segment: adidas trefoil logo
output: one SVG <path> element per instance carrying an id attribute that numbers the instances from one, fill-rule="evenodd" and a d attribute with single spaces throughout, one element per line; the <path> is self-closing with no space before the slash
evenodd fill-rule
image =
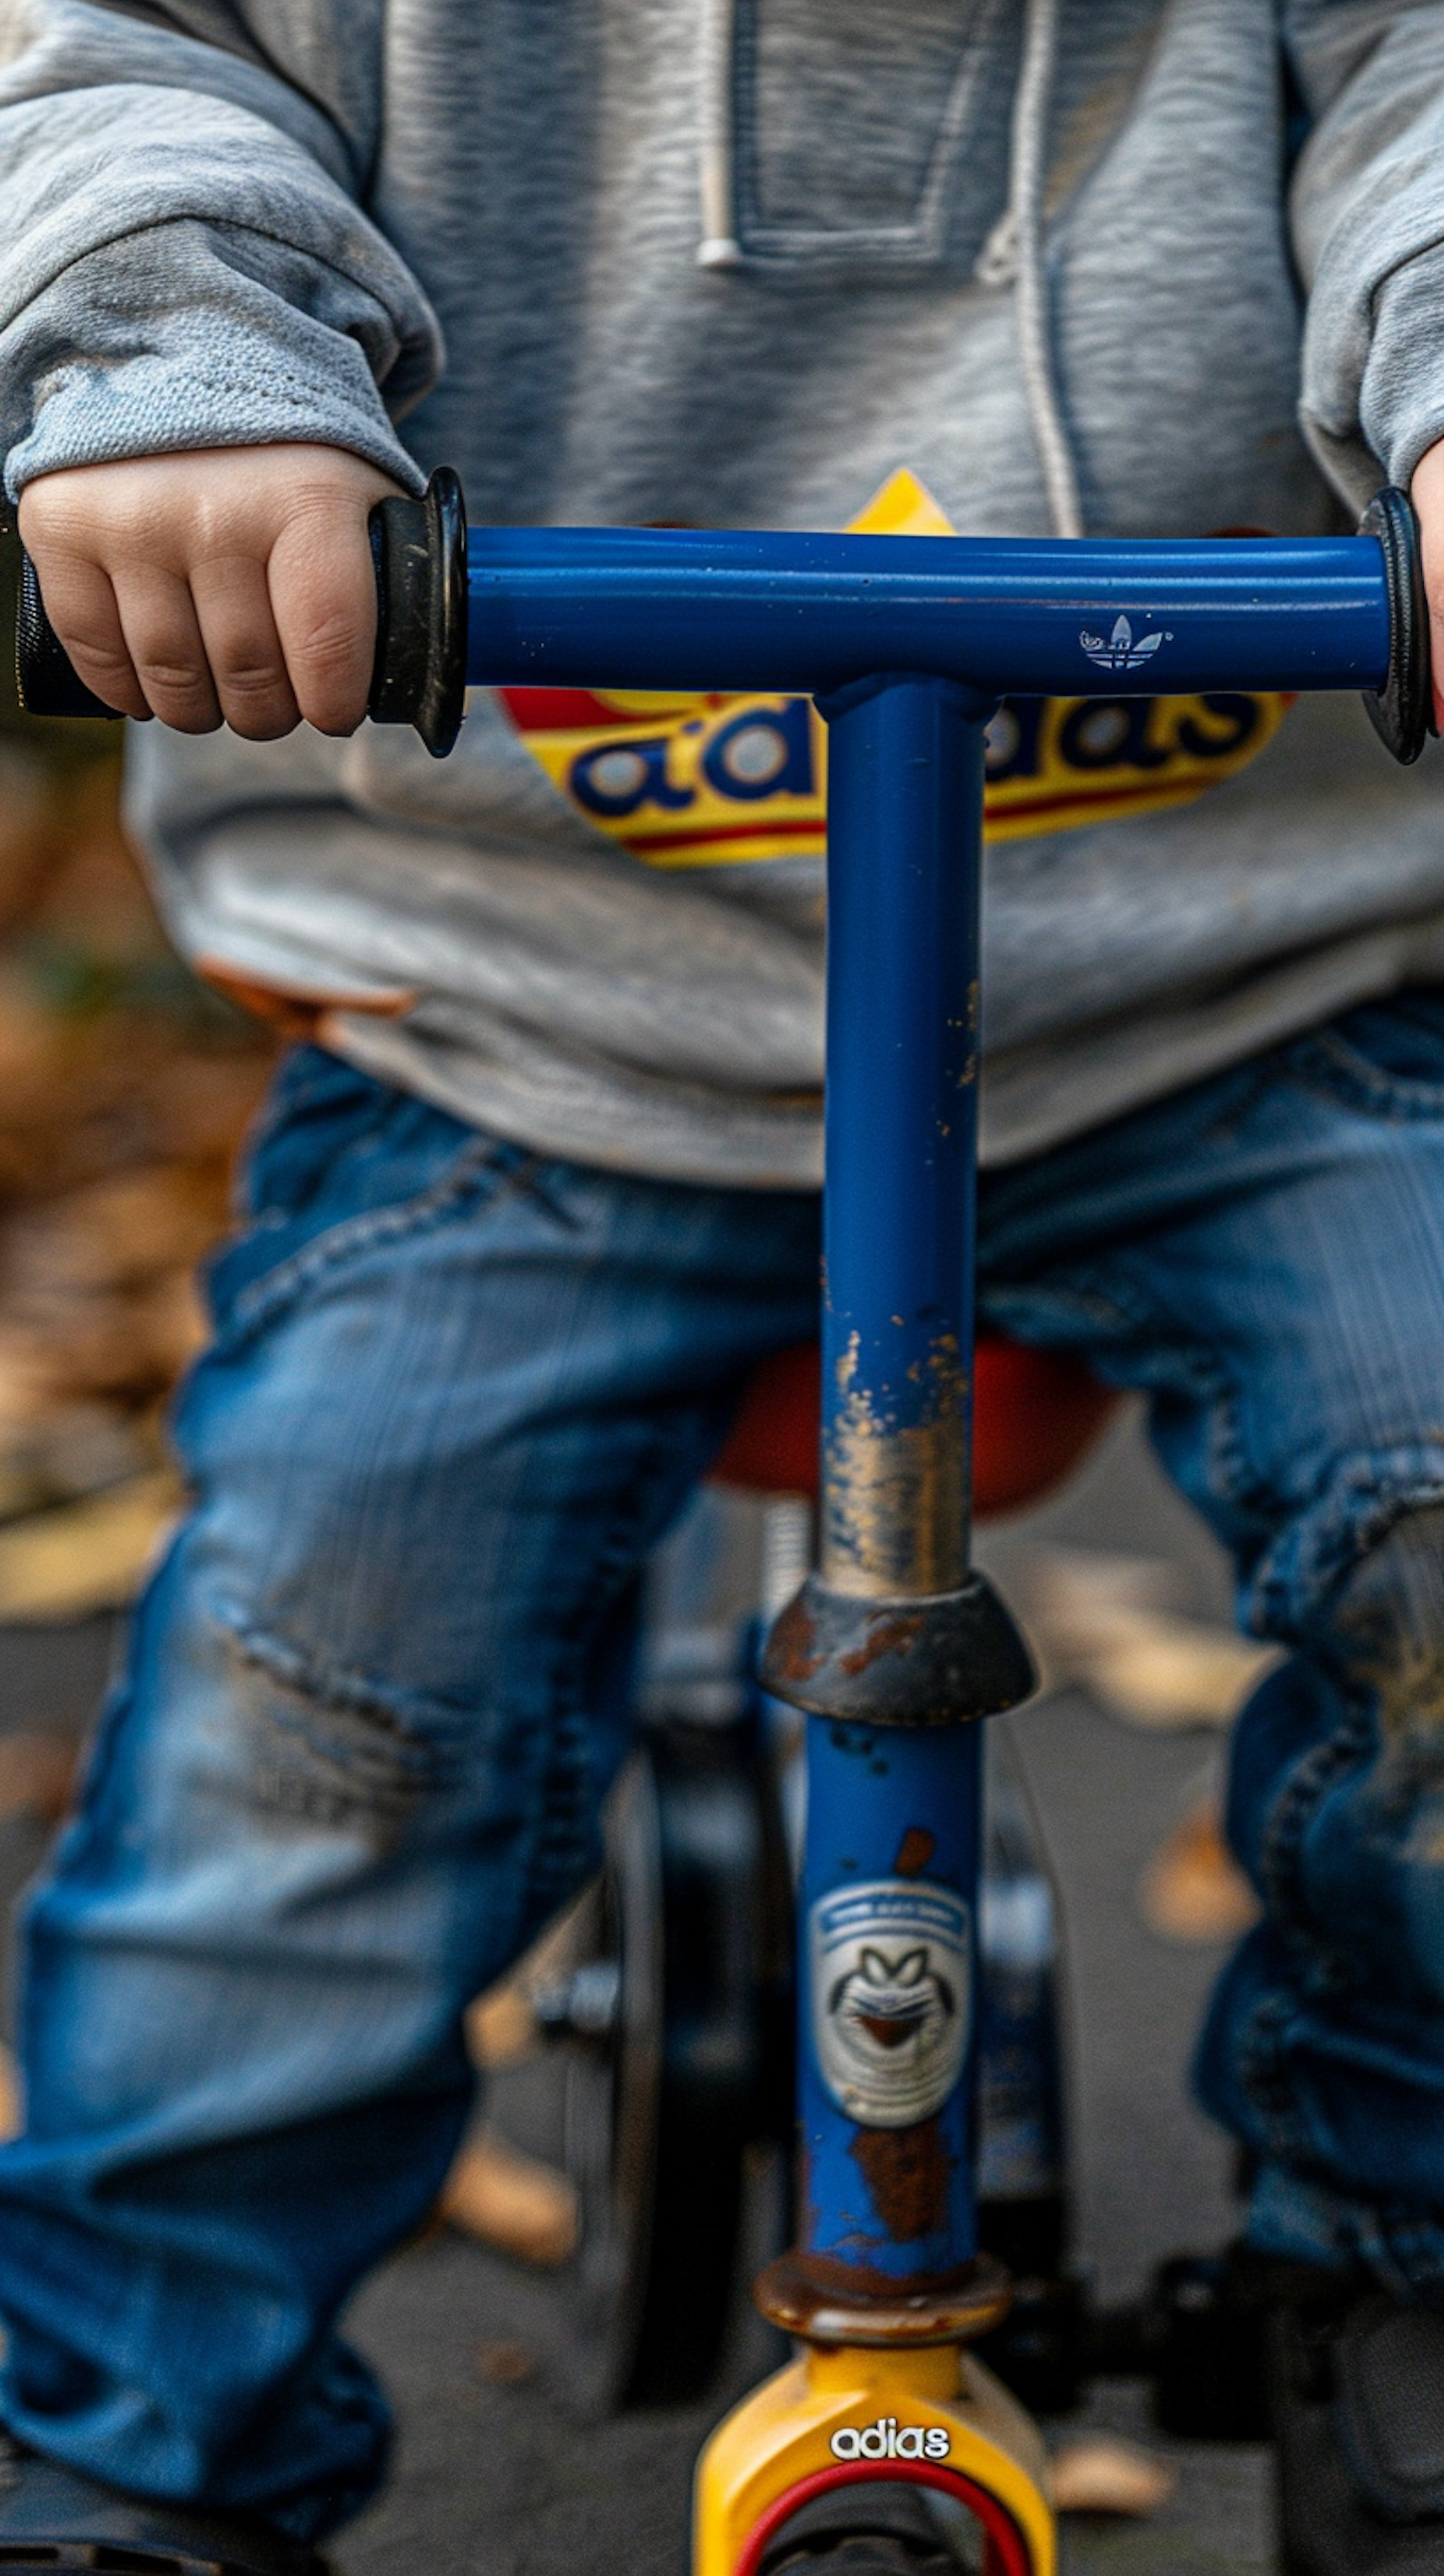
<path id="1" fill-rule="evenodd" d="M 1168 638 L 1162 630 L 1135 638 L 1130 620 L 1125 614 L 1120 613 L 1106 642 L 1102 636 L 1082 630 L 1079 640 L 1082 648 L 1094 663 L 1107 670 L 1134 670 L 1146 664 Z"/>

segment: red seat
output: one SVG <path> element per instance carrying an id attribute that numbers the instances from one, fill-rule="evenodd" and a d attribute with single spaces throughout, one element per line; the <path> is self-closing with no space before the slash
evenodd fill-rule
<path id="1" fill-rule="evenodd" d="M 1020 1509 L 1059 1485 L 1083 1456 L 1118 1399 L 1076 1356 L 1033 1349 L 996 1335 L 986 1335 L 975 1345 L 974 1502 L 979 1517 Z M 758 1491 L 818 1495 L 821 1352 L 814 1342 L 775 1353 L 753 1374 L 728 1438 L 711 1472 L 717 1480 Z"/>

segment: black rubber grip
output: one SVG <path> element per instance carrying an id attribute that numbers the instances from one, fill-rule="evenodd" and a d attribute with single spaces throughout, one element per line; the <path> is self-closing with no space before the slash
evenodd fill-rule
<path id="1" fill-rule="evenodd" d="M 434 757 L 442 757 L 453 748 L 463 716 L 466 682 L 467 610 L 466 521 L 459 479 L 444 467 L 433 474 L 423 498 L 388 498 L 371 510 L 370 533 L 378 590 L 378 635 L 368 709 L 373 722 L 412 724 Z M 21 704 L 31 715 L 118 720 L 120 716 L 84 685 L 49 622 L 32 562 L 21 550 L 16 635 L 16 677 Z"/>
<path id="2" fill-rule="evenodd" d="M 98 698 L 81 680 L 54 631 L 47 616 L 33 564 L 22 549 L 20 560 L 16 636 L 16 682 L 21 705 L 30 715 L 121 721 L 121 713 Z"/>
<path id="3" fill-rule="evenodd" d="M 1383 550 L 1390 625 L 1390 665 L 1382 689 L 1364 693 L 1364 705 L 1378 735 L 1399 763 L 1409 765 L 1418 760 L 1430 735 L 1438 732 L 1433 707 L 1429 614 L 1424 582 L 1419 525 L 1411 500 L 1400 488 L 1391 486 L 1381 490 L 1364 510 L 1358 533 L 1376 537 Z"/>
<path id="4" fill-rule="evenodd" d="M 468 595 L 466 519 L 460 482 L 448 467 L 434 471 L 422 498 L 391 496 L 371 511 L 370 532 L 378 589 L 378 647 L 368 711 L 374 723 L 411 723 L 435 758 L 451 751 L 463 720 L 466 684 Z"/>

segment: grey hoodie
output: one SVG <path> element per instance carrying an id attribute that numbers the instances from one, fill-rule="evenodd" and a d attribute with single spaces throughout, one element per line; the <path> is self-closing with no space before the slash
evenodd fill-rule
<path id="1" fill-rule="evenodd" d="M 305 437 L 345 444 L 412 484 L 438 460 L 459 467 L 475 521 L 843 527 L 881 491 L 887 523 L 1020 533 L 1327 529 L 1444 434 L 1444 8 L 1385 0 L 187 0 L 0 0 L 0 418 L 10 491 L 61 465 L 198 446 Z M 475 693 L 459 751 L 442 767 L 390 729 L 265 747 L 137 732 L 130 793 L 172 927 L 188 952 L 229 979 L 308 998 L 327 1044 L 467 1117 L 545 1149 L 662 1175 L 762 1186 L 815 1181 L 820 1149 L 823 741 L 805 709 L 782 702 L 654 705 Z M 1444 761 L 1395 772 L 1348 702 L 1117 702 L 1006 707 L 997 723 L 986 901 L 985 1136 L 993 1160 L 1026 1154 L 1404 980 L 1444 976 Z"/>

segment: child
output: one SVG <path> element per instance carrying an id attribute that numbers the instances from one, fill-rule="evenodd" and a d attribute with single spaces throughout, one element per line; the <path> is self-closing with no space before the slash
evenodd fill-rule
<path id="1" fill-rule="evenodd" d="M 367 505 L 446 460 L 485 521 L 841 525 L 858 519 L 998 532 L 1321 531 L 1411 477 L 1444 600 L 1444 8 L 1376 0 L 421 0 L 5 0 L 0 102 L 0 393 L 8 478 L 54 621 L 90 685 L 138 718 L 131 801 L 176 938 L 205 971 L 309 1015 L 318 1041 L 286 1062 L 248 1168 L 248 1224 L 212 1271 L 215 1335 L 177 1414 L 195 1505 L 141 1606 L 79 1818 L 28 1911 L 24 2027 L 29 2132 L 0 2158 L 7 2558 L 116 2544 L 296 2572 L 383 2474 L 385 2408 L 333 2321 L 353 2282 L 427 2211 L 468 2105 L 458 2016 L 590 1869 L 598 1801 L 623 1751 L 632 1578 L 715 1448 L 748 1368 L 813 1324 L 821 1070 L 821 812 L 817 733 L 788 705 L 480 694 L 451 762 L 360 723 L 372 641 Z M 1246 1625 L 1291 1649 L 1239 1726 L 1229 1824 L 1267 1910 L 1222 1983 L 1199 2059 L 1203 2097 L 1250 2153 L 1252 2245 L 1274 2259 L 1285 2550 L 1298 2576 L 1444 2566 L 1444 842 L 1444 771 L 1392 772 L 1352 705 L 1238 696 L 1132 702 L 1007 707 L 996 728 L 988 922 L 984 1311 L 1147 1392 L 1162 1457 L 1236 1555 Z"/>

